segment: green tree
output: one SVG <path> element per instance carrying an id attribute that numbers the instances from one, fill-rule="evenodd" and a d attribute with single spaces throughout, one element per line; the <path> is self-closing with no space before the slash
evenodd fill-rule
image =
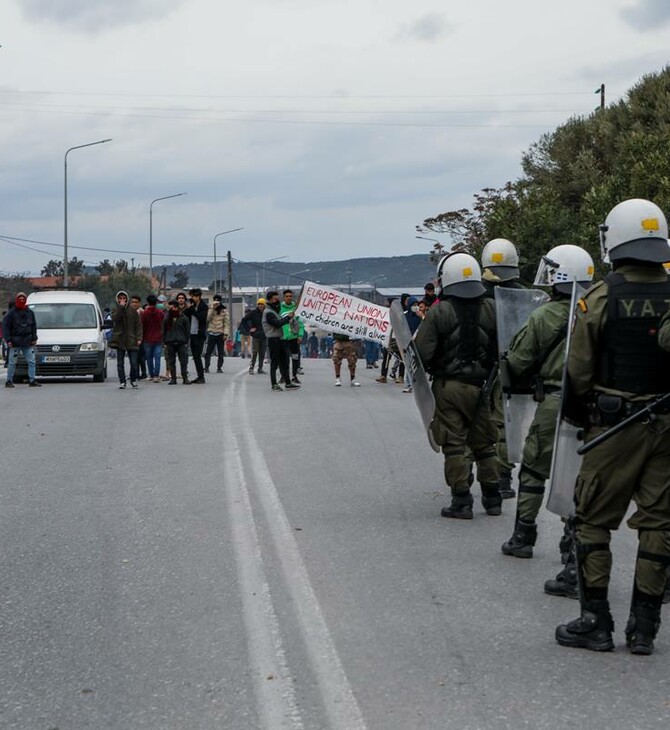
<path id="1" fill-rule="evenodd" d="M 57 260 L 50 260 L 41 270 L 41 275 L 46 277 L 57 276 L 63 276 L 64 272 L 62 260 L 55 259 Z"/>
<path id="2" fill-rule="evenodd" d="M 98 264 L 95 268 L 101 276 L 108 276 L 112 274 L 115 269 L 113 264 L 107 259 L 105 259 Z"/>
<path id="3" fill-rule="evenodd" d="M 185 269 L 179 269 L 174 272 L 172 281 L 169 282 L 169 287 L 179 289 L 184 289 L 188 286 L 189 276 Z"/>
<path id="4" fill-rule="evenodd" d="M 483 242 L 499 237 L 508 238 L 516 244 L 520 253 L 522 273 L 527 279 L 534 273 L 539 258 L 549 246 L 570 242 L 582 246 L 599 262 L 598 226 L 613 206 L 625 199 L 638 197 L 652 200 L 664 210 L 670 211 L 670 66 L 661 71 L 643 77 L 622 100 L 587 117 L 575 117 L 542 137 L 522 155 L 522 177 L 500 189 L 486 189 L 475 195 L 475 202 L 471 208 L 443 213 L 426 219 L 418 229 L 446 233 L 476 255 Z"/>

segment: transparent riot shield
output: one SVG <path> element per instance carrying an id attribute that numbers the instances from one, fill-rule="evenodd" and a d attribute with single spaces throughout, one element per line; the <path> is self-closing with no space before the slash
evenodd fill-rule
<path id="1" fill-rule="evenodd" d="M 534 416 L 537 404 L 531 392 L 527 389 L 515 389 L 505 382 L 502 355 L 507 351 L 513 338 L 526 323 L 531 313 L 538 307 L 550 299 L 542 290 L 528 289 L 512 289 L 501 287 L 495 287 L 495 299 L 499 357 L 501 359 L 501 381 L 503 388 L 503 412 L 508 461 L 518 464 L 521 460 L 524 443 Z"/>
<path id="2" fill-rule="evenodd" d="M 419 356 L 410 330 L 399 300 L 393 300 L 390 309 L 390 318 L 392 329 L 406 369 L 412 380 L 414 398 L 422 420 L 430 444 L 434 451 L 439 453 L 440 448 L 434 441 L 430 427 L 435 412 L 435 402 L 431 387 Z"/>
<path id="3" fill-rule="evenodd" d="M 566 518 L 573 517 L 575 512 L 574 497 L 575 484 L 580 470 L 583 457 L 577 453 L 577 448 L 582 444 L 581 435 L 581 429 L 565 419 L 565 407 L 567 388 L 567 365 L 572 336 L 572 325 L 568 331 L 566 342 L 565 359 L 562 380 L 562 399 L 554 441 L 554 446 L 549 483 L 549 493 L 547 501 L 547 509 L 554 513 Z M 571 323 L 575 315 L 577 302 L 587 290 L 574 281 L 571 303 Z"/>

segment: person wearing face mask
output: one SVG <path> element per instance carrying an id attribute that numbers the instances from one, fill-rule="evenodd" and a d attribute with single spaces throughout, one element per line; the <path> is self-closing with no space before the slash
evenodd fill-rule
<path id="1" fill-rule="evenodd" d="M 240 331 L 248 333 L 252 339 L 252 346 L 251 363 L 249 369 L 249 374 L 253 375 L 255 366 L 257 361 L 257 370 L 258 374 L 264 374 L 263 366 L 265 358 L 266 346 L 267 341 L 263 329 L 262 322 L 263 312 L 266 306 L 266 302 L 265 298 L 258 298 L 256 308 L 248 312 L 242 319 L 239 326 Z"/>
<path id="2" fill-rule="evenodd" d="M 116 297 L 117 305 L 112 314 L 113 327 L 109 345 L 117 351 L 117 369 L 120 389 L 126 389 L 125 357 L 127 353 L 130 362 L 130 380 L 132 388 L 137 388 L 139 379 L 138 358 L 138 351 L 143 339 L 143 334 L 140 316 L 135 308 L 129 305 L 129 298 L 127 292 L 119 291 Z"/>
<path id="3" fill-rule="evenodd" d="M 407 299 L 405 316 L 411 333 L 414 337 L 423 319 L 424 315 L 421 310 L 419 305 L 419 301 L 417 297 L 412 296 Z M 413 389 L 412 376 L 406 367 L 404 376 L 405 386 L 403 390 L 404 393 L 412 393 Z"/>
<path id="4" fill-rule="evenodd" d="M 165 346 L 167 367 L 170 376 L 169 385 L 177 385 L 176 368 L 176 361 L 179 360 L 182 379 L 183 384 L 190 384 L 188 373 L 188 346 L 190 334 L 190 323 L 180 307 L 178 301 L 176 299 L 168 301 L 168 311 L 162 325 L 163 341 Z"/>
<path id="5" fill-rule="evenodd" d="M 221 295 L 216 294 L 213 299 L 213 305 L 209 310 L 207 316 L 207 345 L 205 355 L 205 373 L 209 373 L 210 363 L 215 348 L 217 353 L 217 373 L 223 373 L 224 353 L 224 343 L 228 336 L 230 329 L 230 323 L 226 308 L 223 304 Z"/>
<path id="6" fill-rule="evenodd" d="M 279 315 L 281 306 L 278 291 L 268 291 L 266 298 L 267 305 L 263 313 L 262 324 L 267 341 L 270 357 L 270 369 L 271 387 L 273 391 L 282 391 L 282 387 L 277 383 L 276 376 L 277 369 L 279 369 L 287 390 L 299 389 L 300 385 L 290 381 L 288 351 L 282 340 L 283 327 L 294 318 L 294 311 L 287 312 L 284 316 Z"/>
<path id="7" fill-rule="evenodd" d="M 40 387 L 40 383 L 36 382 L 36 370 L 35 347 L 37 340 L 37 327 L 34 313 L 27 306 L 27 298 L 25 293 L 19 292 L 16 297 L 14 307 L 10 309 L 5 318 L 2 326 L 3 336 L 9 349 L 8 370 L 5 388 L 15 388 L 13 381 L 16 365 L 16 360 L 19 352 L 23 355 L 28 365 L 29 387 Z"/>

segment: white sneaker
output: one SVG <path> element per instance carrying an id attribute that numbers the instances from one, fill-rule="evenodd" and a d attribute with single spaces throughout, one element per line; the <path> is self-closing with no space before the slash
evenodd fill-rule
<path id="1" fill-rule="evenodd" d="M 352 386 L 350 387 L 359 387 L 362 385 L 356 380 L 352 380 L 350 385 Z"/>
<path id="2" fill-rule="evenodd" d="M 340 387 L 341 385 L 341 380 L 338 378 L 337 378 L 334 385 L 337 387 Z"/>
<path id="3" fill-rule="evenodd" d="M 124 382 L 119 384 L 119 389 L 126 389 L 126 383 Z"/>
<path id="4" fill-rule="evenodd" d="M 411 386 L 407 386 L 409 387 L 405 387 L 402 392 L 405 393 L 412 393 L 413 391 L 413 387 Z"/>

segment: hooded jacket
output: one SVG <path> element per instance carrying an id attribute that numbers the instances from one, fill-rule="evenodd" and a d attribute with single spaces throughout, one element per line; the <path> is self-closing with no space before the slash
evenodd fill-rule
<path id="1" fill-rule="evenodd" d="M 138 313 L 129 303 L 129 298 L 126 292 L 120 290 L 116 296 L 117 306 L 112 313 L 112 324 L 113 322 L 112 334 L 109 343 L 110 348 L 125 350 L 139 350 L 138 341 L 142 341 L 143 337 L 142 322 Z M 119 295 L 126 295 L 127 304 L 123 306 L 118 305 Z"/>
<path id="2" fill-rule="evenodd" d="M 14 347 L 22 348 L 32 346 L 37 339 L 37 329 L 35 317 L 33 311 L 26 307 L 21 308 L 17 306 L 13 306 L 7 313 L 3 321 L 2 329 L 4 338 L 6 342 Z"/>
<path id="3" fill-rule="evenodd" d="M 412 296 L 408 298 L 406 305 L 407 309 L 405 312 L 405 317 L 411 333 L 414 334 L 417 330 L 423 319 L 412 310 L 412 306 L 417 305 L 420 300 L 416 297 Z"/>

